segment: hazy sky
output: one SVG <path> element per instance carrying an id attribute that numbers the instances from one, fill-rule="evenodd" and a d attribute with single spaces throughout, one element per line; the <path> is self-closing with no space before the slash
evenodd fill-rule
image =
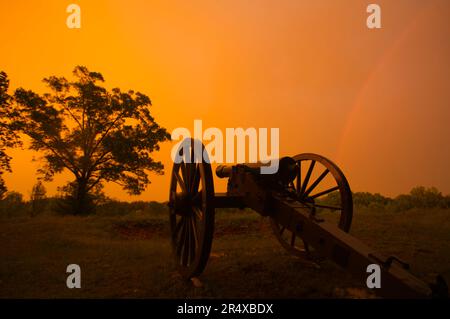
<path id="1" fill-rule="evenodd" d="M 398 0 L 394 1 L 324 0 L 238 0 L 172 1 L 26 0 L 0 1 L 0 69 L 8 72 L 12 88 L 23 87 L 44 93 L 43 77 L 54 74 L 69 77 L 75 65 L 84 65 L 105 75 L 107 86 L 139 90 L 149 95 L 154 103 L 152 111 L 159 123 L 170 130 L 179 127 L 193 128 L 193 119 L 201 119 L 206 127 L 280 127 L 281 155 L 293 155 L 304 152 L 315 152 L 331 158 L 343 169 L 354 191 L 380 192 L 391 196 L 408 191 L 415 185 L 435 186 L 445 193 L 450 193 L 450 40 L 450 0 Z M 40 163 L 31 161 L 36 154 L 30 151 L 12 151 L 14 173 L 5 175 L 8 188 L 27 194 L 36 180 L 35 171 Z M 166 164 L 166 176 L 152 176 L 152 183 L 141 197 L 130 197 L 117 186 L 109 185 L 105 189 L 109 196 L 121 199 L 167 200 L 170 172 L 170 143 L 166 143 L 157 157 Z M 382 10 L 382 30 L 369 30 L 366 26 L 366 8 L 369 3 L 378 3 Z M 82 12 L 82 29 L 71 30 L 66 27 L 66 6 L 71 3 L 80 4 Z M 46 186 L 51 194 L 69 175 L 61 175 Z M 224 183 L 216 182 L 218 190 L 224 190 Z"/>

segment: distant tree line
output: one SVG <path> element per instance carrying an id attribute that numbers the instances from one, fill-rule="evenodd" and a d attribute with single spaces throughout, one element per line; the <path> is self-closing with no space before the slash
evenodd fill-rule
<path id="1" fill-rule="evenodd" d="M 416 208 L 423 209 L 435 208 L 450 209 L 450 195 L 444 196 L 439 190 L 434 187 L 427 188 L 422 186 L 414 187 L 408 194 L 403 194 L 393 198 L 387 197 L 378 193 L 360 192 L 353 193 L 353 200 L 355 208 L 366 208 L 376 210 L 382 209 L 396 212 L 405 211 Z M 7 192 L 0 200 L 0 217 L 26 216 L 49 215 L 63 215 L 71 213 L 61 207 L 61 201 L 65 200 L 63 196 L 47 197 L 45 188 L 39 180 L 31 191 L 30 200 L 26 201 L 21 193 L 15 192 Z M 167 208 L 166 204 L 153 201 L 140 201 L 126 202 L 108 198 L 104 196 L 98 201 L 95 214 L 105 216 L 119 216 L 133 213 L 154 214 L 163 214 L 167 212 Z M 338 204 L 339 200 L 339 193 L 333 193 L 323 200 L 323 201 L 329 204 Z"/>
<path id="2" fill-rule="evenodd" d="M 384 196 L 378 193 L 358 192 L 353 193 L 353 202 L 355 207 L 364 207 L 376 209 L 385 209 L 395 211 L 404 211 L 416 208 L 450 208 L 450 195 L 444 195 L 435 187 L 416 186 L 407 194 L 402 194 L 392 198 Z M 331 193 L 323 201 L 328 203 L 337 205 L 339 202 L 339 193 Z"/>
<path id="3" fill-rule="evenodd" d="M 33 217 L 43 215 L 69 215 L 72 213 L 66 210 L 64 205 L 65 199 L 63 194 L 52 197 L 47 197 L 45 188 L 40 181 L 32 189 L 29 200 L 25 200 L 22 194 L 14 191 L 8 192 L 0 199 L 0 217 L 23 217 L 28 216 Z M 167 212 L 167 204 L 151 201 L 139 201 L 127 202 L 103 197 L 101 201 L 97 203 L 96 210 L 90 213 L 101 216 L 119 216 L 133 213 L 152 214 L 163 214 Z"/>

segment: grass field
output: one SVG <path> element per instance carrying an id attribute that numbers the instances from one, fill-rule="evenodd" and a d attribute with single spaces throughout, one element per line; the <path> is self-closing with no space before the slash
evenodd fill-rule
<path id="1" fill-rule="evenodd" d="M 346 273 L 329 262 L 321 262 L 318 267 L 287 254 L 272 235 L 267 221 L 252 211 L 236 212 L 218 212 L 216 219 L 216 230 L 211 257 L 205 273 L 200 277 L 204 287 L 197 288 L 183 281 L 174 270 L 169 245 L 167 215 L 162 213 L 149 214 L 135 213 L 118 217 L 106 216 L 75 217 L 65 216 L 47 216 L 0 218 L 0 298 L 300 298 L 371 297 L 370 293 L 362 288 L 362 283 L 356 282 Z M 430 280 L 439 272 L 450 282 L 450 210 L 439 209 L 415 210 L 395 213 L 357 209 L 351 233 L 373 247 L 388 254 L 394 254 L 411 263 L 413 273 L 424 280 Z M 82 271 L 82 289 L 66 289 L 66 266 L 71 263 L 80 264 Z"/>

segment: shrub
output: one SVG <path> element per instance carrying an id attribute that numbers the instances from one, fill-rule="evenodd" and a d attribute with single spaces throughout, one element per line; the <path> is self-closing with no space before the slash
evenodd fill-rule
<path id="1" fill-rule="evenodd" d="M 23 200 L 23 195 L 17 192 L 11 192 L 7 193 L 3 200 L 0 201 L 0 212 L 2 216 L 10 217 L 15 216 L 21 215 L 25 215 L 27 210 L 27 205 Z"/>

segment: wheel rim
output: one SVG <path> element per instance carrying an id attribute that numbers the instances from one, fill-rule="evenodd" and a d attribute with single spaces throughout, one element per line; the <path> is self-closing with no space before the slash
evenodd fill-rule
<path id="1" fill-rule="evenodd" d="M 204 269 L 208 260 L 211 248 L 214 229 L 214 209 L 212 202 L 214 195 L 214 188 L 211 167 L 207 160 L 203 159 L 204 147 L 200 142 L 193 139 L 186 139 L 180 146 L 178 153 L 183 158 L 180 163 L 173 164 L 169 199 L 171 240 L 175 263 L 179 271 L 184 278 L 188 279 L 199 275 Z M 194 154 L 195 145 L 199 146 L 200 154 Z M 183 149 L 187 151 L 188 156 L 183 156 Z"/>
<path id="2" fill-rule="evenodd" d="M 353 209 L 352 194 L 348 183 L 344 175 L 336 164 L 324 157 L 316 154 L 306 153 L 292 157 L 296 162 L 297 175 L 295 179 L 289 187 L 297 200 L 310 208 L 313 214 L 319 218 L 336 223 L 339 228 L 348 233 L 350 229 L 353 213 Z M 286 250 L 292 254 L 303 257 L 307 256 L 310 251 L 309 245 L 293 233 L 278 224 L 275 220 L 271 219 L 271 223 L 272 229 L 277 239 Z"/>

